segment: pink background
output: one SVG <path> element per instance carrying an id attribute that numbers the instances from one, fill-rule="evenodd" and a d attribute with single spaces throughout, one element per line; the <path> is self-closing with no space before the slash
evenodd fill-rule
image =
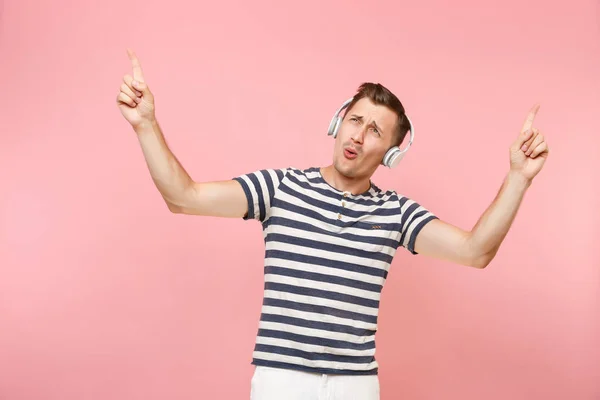
<path id="1" fill-rule="evenodd" d="M 132 47 L 140 57 L 149 84 L 157 98 L 157 113 L 171 147 L 196 180 L 225 179 L 261 168 L 323 166 L 331 161 L 332 140 L 325 135 L 332 113 L 364 80 L 384 83 L 402 99 L 416 127 L 416 142 L 398 170 L 377 172 L 375 182 L 415 198 L 446 220 L 469 229 L 494 197 L 508 168 L 508 146 L 514 140 L 531 104 L 542 103 L 536 123 L 552 146 L 549 161 L 534 183 L 497 258 L 484 272 L 398 252 L 383 297 L 378 348 L 383 399 L 600 399 L 600 238 L 599 185 L 600 35 L 598 2 L 589 0 L 559 2 L 397 1 L 360 2 L 194 1 L 62 1 L 4 0 L 0 44 L 0 400 L 249 399 L 250 360 L 262 301 L 262 240 L 259 223 L 170 215 L 150 179 L 135 135 L 116 109 L 115 100 L 123 74 L 131 72 L 125 48 Z"/>

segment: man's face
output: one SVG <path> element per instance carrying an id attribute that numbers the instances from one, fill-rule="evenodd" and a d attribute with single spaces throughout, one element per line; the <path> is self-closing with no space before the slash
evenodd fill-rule
<path id="1" fill-rule="evenodd" d="M 338 132 L 335 143 L 333 163 L 337 171 L 348 178 L 370 178 L 381 163 L 386 152 L 393 146 L 394 132 L 398 118 L 394 111 L 383 105 L 377 105 L 367 98 L 363 98 L 356 103 L 353 108 L 347 111 Z"/>

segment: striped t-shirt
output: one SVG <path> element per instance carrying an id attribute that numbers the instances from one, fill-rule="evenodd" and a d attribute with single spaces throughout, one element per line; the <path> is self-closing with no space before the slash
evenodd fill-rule
<path id="1" fill-rule="evenodd" d="M 414 245 L 417 234 L 424 225 L 436 217 L 417 203 L 392 191 L 383 191 L 372 184 L 369 190 L 359 195 L 355 195 L 335 189 L 324 180 L 317 167 L 303 170 L 293 168 L 261 170 L 234 178 L 241 184 L 248 200 L 248 213 L 243 219 L 255 219 L 262 223 L 265 245 L 264 274 L 264 297 L 252 364 L 330 374 L 377 374 L 378 366 L 375 356 L 375 340 L 381 292 L 396 250 L 400 245 L 415 255 Z"/>

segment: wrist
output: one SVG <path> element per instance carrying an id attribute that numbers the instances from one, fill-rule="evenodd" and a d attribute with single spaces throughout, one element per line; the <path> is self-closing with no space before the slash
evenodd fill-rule
<path id="1" fill-rule="evenodd" d="M 525 176 L 519 172 L 513 171 L 511 170 L 508 174 L 506 180 L 508 185 L 514 186 L 521 189 L 525 190 L 529 188 L 532 183 L 532 179 Z"/>
<path id="2" fill-rule="evenodd" d="M 148 132 L 152 132 L 157 124 L 157 122 L 155 118 L 150 118 L 152 119 L 145 119 L 141 120 L 141 122 L 133 126 L 134 131 L 139 135 Z"/>

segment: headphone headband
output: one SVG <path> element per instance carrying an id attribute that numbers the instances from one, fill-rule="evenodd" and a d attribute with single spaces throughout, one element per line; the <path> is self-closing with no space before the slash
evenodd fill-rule
<path id="1" fill-rule="evenodd" d="M 412 122 L 408 116 L 404 114 L 410 126 L 410 134 L 408 143 L 406 148 L 402 149 L 398 146 L 394 146 L 388 150 L 381 163 L 389 168 L 395 168 L 413 143 L 414 137 L 414 128 Z M 328 131 L 328 135 L 331 136 L 336 137 L 342 121 L 342 117 L 340 115 L 344 109 L 348 107 L 354 98 L 352 97 L 344 102 L 341 107 L 337 110 L 332 119 Z"/>

